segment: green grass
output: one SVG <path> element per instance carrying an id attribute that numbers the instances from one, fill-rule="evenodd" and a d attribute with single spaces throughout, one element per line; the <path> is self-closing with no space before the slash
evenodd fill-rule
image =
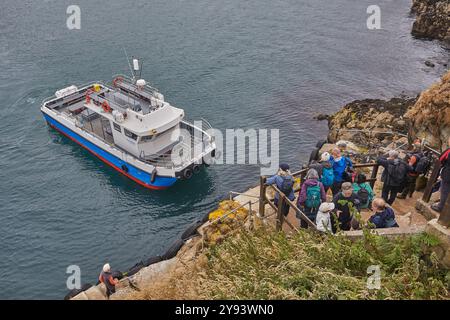
<path id="1" fill-rule="evenodd" d="M 436 239 L 426 234 L 405 237 L 393 240 L 378 236 L 366 231 L 363 239 L 353 242 L 343 236 L 322 235 L 302 230 L 298 234 L 289 236 L 284 233 L 277 233 L 270 230 L 261 229 L 253 232 L 242 232 L 211 248 L 207 256 L 208 262 L 198 280 L 201 298 L 222 299 L 449 299 L 450 273 L 440 267 L 434 255 L 429 248 L 437 244 Z M 381 286 L 379 290 L 367 288 L 367 280 L 370 275 L 366 271 L 370 265 L 379 265 L 381 272 Z"/>

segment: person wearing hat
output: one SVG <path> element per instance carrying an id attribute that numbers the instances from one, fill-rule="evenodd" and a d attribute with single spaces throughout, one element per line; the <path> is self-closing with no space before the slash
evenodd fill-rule
<path id="1" fill-rule="evenodd" d="M 324 187 L 326 193 L 330 189 L 334 182 L 334 178 L 333 165 L 331 161 L 330 162 L 331 157 L 330 153 L 326 152 L 322 153 L 322 154 L 319 162 L 312 163 L 309 167 L 310 169 L 314 169 L 318 172 L 320 181 L 321 181 Z"/>
<path id="2" fill-rule="evenodd" d="M 322 232 L 326 232 L 333 233 L 331 219 L 331 213 L 335 208 L 335 204 L 331 202 L 325 202 L 320 205 L 319 210 L 317 214 L 315 224 L 316 222 L 317 230 L 318 230 Z"/>
<path id="3" fill-rule="evenodd" d="M 349 182 L 344 182 L 342 185 L 342 191 L 337 194 L 333 199 L 336 209 L 336 215 L 332 215 L 331 217 L 333 232 L 336 232 L 339 225 L 339 229 L 345 231 L 349 231 L 352 227 L 352 220 L 357 217 L 355 215 L 360 212 L 360 202 L 358 197 L 353 191 L 353 185 Z"/>
<path id="4" fill-rule="evenodd" d="M 113 278 L 111 271 L 111 268 L 108 262 L 103 267 L 102 271 L 99 277 L 100 282 L 105 284 L 107 297 L 109 300 L 110 295 L 114 293 L 115 293 L 115 287 L 118 283 L 118 279 Z"/>
<path id="5" fill-rule="evenodd" d="M 319 180 L 319 175 L 315 169 L 309 169 L 306 175 L 305 180 L 301 187 L 298 198 L 297 205 L 309 219 L 314 222 L 316 219 L 316 217 L 320 204 L 326 201 L 326 195 L 325 190 L 323 184 Z M 300 228 L 308 228 L 308 224 L 297 213 L 297 216 L 300 220 Z"/>
<path id="6" fill-rule="evenodd" d="M 271 185 L 275 184 L 280 191 L 283 192 L 290 201 L 294 201 L 295 197 L 293 188 L 294 184 L 294 180 L 292 175 L 289 169 L 290 169 L 289 165 L 285 163 L 281 163 L 279 167 L 277 174 L 273 176 L 268 178 L 265 185 Z M 289 210 L 289 206 L 286 202 L 282 209 L 283 214 L 287 217 Z M 279 196 L 276 192 L 274 202 L 275 206 L 278 206 Z"/>

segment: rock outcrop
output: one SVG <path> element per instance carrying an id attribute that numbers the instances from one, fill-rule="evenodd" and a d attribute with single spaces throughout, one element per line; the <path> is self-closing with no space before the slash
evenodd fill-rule
<path id="1" fill-rule="evenodd" d="M 416 15 L 416 20 L 413 25 L 412 30 L 412 34 L 417 37 L 442 40 L 450 43 L 450 0 L 413 0 L 411 12 Z"/>
<path id="2" fill-rule="evenodd" d="M 330 132 L 328 138 L 331 143 L 341 140 L 348 140 L 363 146 L 386 146 L 393 142 L 405 141 L 401 134 L 407 134 L 410 142 L 417 138 L 425 140 L 429 146 L 437 150 L 445 148 L 450 132 L 450 70 L 442 78 L 440 82 L 436 83 L 421 93 L 418 98 L 394 98 L 388 101 L 371 99 L 354 101 L 346 105 L 339 111 L 328 118 Z M 400 133 L 398 136 L 386 132 Z"/>
<path id="3" fill-rule="evenodd" d="M 429 88 L 422 92 L 417 102 L 409 109 L 405 115 L 410 124 L 409 131 L 410 138 L 418 138 L 425 139 L 429 145 L 439 150 L 446 146 L 447 139 L 450 137 L 450 70 L 442 78 L 440 82 L 433 85 Z"/>
<path id="4" fill-rule="evenodd" d="M 389 144 L 393 138 L 392 134 L 387 134 L 387 132 L 397 132 L 402 134 L 406 134 L 408 130 L 408 122 L 404 116 L 408 109 L 412 107 L 416 101 L 416 98 L 394 98 L 388 101 L 376 99 L 357 100 L 346 105 L 339 111 L 333 115 L 329 117 L 328 121 L 330 131 L 328 137 L 329 141 L 333 143 L 339 140 L 347 140 L 352 141 L 360 145 L 368 145 L 372 143 L 381 144 Z"/>

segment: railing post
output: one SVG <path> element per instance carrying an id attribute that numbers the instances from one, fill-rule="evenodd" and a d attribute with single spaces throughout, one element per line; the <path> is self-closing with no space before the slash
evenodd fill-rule
<path id="1" fill-rule="evenodd" d="M 373 179 L 370 183 L 372 189 L 373 189 L 375 184 L 378 173 L 379 167 L 379 165 L 378 164 L 373 167 L 372 172 L 371 179 Z"/>
<path id="2" fill-rule="evenodd" d="M 430 201 L 432 193 L 432 189 L 439 176 L 440 171 L 441 167 L 441 162 L 437 159 L 434 164 L 432 173 L 431 174 L 428 181 L 423 195 L 422 200 L 427 203 Z"/>
<path id="3" fill-rule="evenodd" d="M 450 227 L 450 196 L 448 196 L 446 202 L 442 211 L 440 214 L 438 221 L 439 224 L 446 227 Z"/>
<path id="4" fill-rule="evenodd" d="M 285 195 L 282 193 L 280 193 L 279 196 L 278 205 L 277 216 L 276 225 L 276 229 L 277 231 L 281 231 L 282 229 L 284 214 L 283 216 L 283 208 L 285 201 Z"/>
<path id="5" fill-rule="evenodd" d="M 266 187 L 265 183 L 266 181 L 266 177 L 264 176 L 260 176 L 260 187 L 259 206 L 259 213 L 260 217 L 264 217 L 265 215 L 266 194 Z"/>

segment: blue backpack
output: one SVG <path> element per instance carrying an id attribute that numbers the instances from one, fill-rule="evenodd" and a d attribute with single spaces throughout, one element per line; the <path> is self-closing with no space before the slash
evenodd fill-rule
<path id="1" fill-rule="evenodd" d="M 294 184 L 295 183 L 293 177 L 291 176 L 285 176 L 287 177 L 282 177 L 282 181 L 283 180 L 280 187 L 280 191 L 287 195 L 287 196 L 292 192 Z"/>
<path id="2" fill-rule="evenodd" d="M 321 181 L 325 187 L 329 187 L 329 186 L 333 185 L 334 181 L 334 175 L 333 168 L 326 168 L 324 167 L 322 171 L 322 174 Z"/>
<path id="3" fill-rule="evenodd" d="M 319 184 L 316 185 L 307 187 L 307 195 L 305 204 L 307 208 L 318 209 L 321 203 L 321 189 Z"/>

